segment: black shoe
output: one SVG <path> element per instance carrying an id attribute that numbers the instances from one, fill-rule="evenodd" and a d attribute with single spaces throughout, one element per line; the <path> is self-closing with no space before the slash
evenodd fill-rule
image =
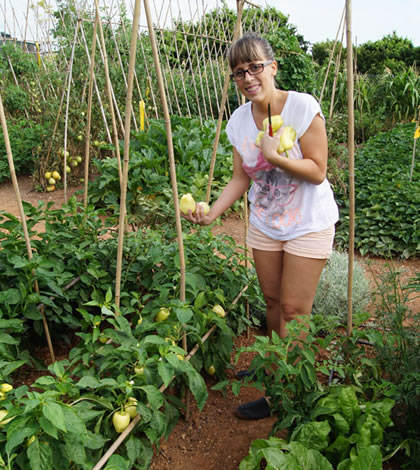
<path id="1" fill-rule="evenodd" d="M 242 379 L 246 377 L 250 377 L 255 375 L 255 369 L 243 369 L 245 370 L 241 370 L 236 373 L 235 376 L 238 379 Z"/>
<path id="2" fill-rule="evenodd" d="M 257 379 L 255 369 L 246 369 L 238 371 L 235 375 L 235 377 L 240 380 L 246 377 L 251 377 L 253 381 Z M 266 376 L 268 375 L 266 371 L 264 371 L 264 375 Z"/>
<path id="3" fill-rule="evenodd" d="M 247 420 L 254 420 L 263 419 L 269 417 L 271 413 L 269 405 L 265 397 L 249 402 L 239 406 L 234 411 L 235 416 L 240 419 Z"/>

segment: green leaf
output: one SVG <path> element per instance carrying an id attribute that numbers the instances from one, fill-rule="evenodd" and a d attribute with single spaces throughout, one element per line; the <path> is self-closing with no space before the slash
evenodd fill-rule
<path id="1" fill-rule="evenodd" d="M 129 470 L 130 468 L 130 462 L 129 462 L 125 459 L 119 455 L 115 454 L 114 453 L 108 461 L 106 466 L 103 470 Z"/>
<path id="2" fill-rule="evenodd" d="M 27 454 L 29 461 L 31 470 L 55 470 L 53 466 L 52 452 L 51 448 L 48 444 L 48 442 L 40 442 L 37 438 L 27 449 Z"/>
<path id="3" fill-rule="evenodd" d="M 87 429 L 85 425 L 83 420 L 82 420 L 74 409 L 68 405 L 64 405 L 61 407 L 63 414 L 67 429 L 73 434 L 77 435 L 79 439 L 84 439 L 87 433 Z"/>
<path id="4" fill-rule="evenodd" d="M 43 404 L 42 411 L 43 415 L 55 426 L 62 431 L 67 432 L 64 416 L 62 408 L 58 403 L 48 401 Z"/>
<path id="5" fill-rule="evenodd" d="M 107 439 L 100 434 L 91 432 L 92 431 L 87 431 L 87 435 L 84 438 L 84 444 L 86 448 L 95 450 L 98 449 L 102 449 L 105 445 L 107 441 Z"/>
<path id="6" fill-rule="evenodd" d="M 130 466 L 133 466 L 137 459 L 141 456 L 144 449 L 144 447 L 140 439 L 132 435 L 130 435 L 125 444 L 127 452 L 127 456 L 129 459 Z"/>
<path id="7" fill-rule="evenodd" d="M 14 449 L 19 445 L 28 437 L 36 433 L 39 428 L 35 425 L 31 425 L 24 428 L 19 428 L 7 433 L 7 441 L 5 449 L 7 454 L 11 454 Z"/>
<path id="8" fill-rule="evenodd" d="M 18 305 L 21 301 L 21 296 L 19 290 L 15 288 L 10 288 L 1 292 L 0 293 L 0 304 L 13 305 Z M 5 321 L 7 320 L 3 320 L 1 321 Z"/>
<path id="9" fill-rule="evenodd" d="M 194 307 L 199 310 L 201 310 L 207 303 L 205 292 L 200 292 L 196 297 L 194 301 Z"/>
<path id="10" fill-rule="evenodd" d="M 178 319 L 180 323 L 186 323 L 193 317 L 194 313 L 192 309 L 187 307 L 174 307 L 173 309 L 175 312 Z"/>
<path id="11" fill-rule="evenodd" d="M 43 431 L 55 439 L 58 439 L 58 431 L 56 427 L 47 419 L 43 416 L 42 415 L 39 419 L 39 423 Z"/>
<path id="12" fill-rule="evenodd" d="M 77 464 L 82 465 L 86 462 L 86 454 L 85 447 L 83 442 L 79 440 L 74 438 L 74 434 L 70 433 L 66 435 L 64 445 L 65 443 L 65 452 L 69 461 L 73 461 Z"/>
<path id="13" fill-rule="evenodd" d="M 8 344 L 10 345 L 14 345 L 19 344 L 19 340 L 16 339 L 9 335 L 5 333 L 0 333 L 0 343 Z"/>
<path id="14" fill-rule="evenodd" d="M 362 449 L 355 459 L 352 462 L 352 470 L 382 470 L 382 455 L 379 446 L 373 445 Z"/>
<path id="15" fill-rule="evenodd" d="M 173 377 L 174 372 L 173 368 L 163 361 L 159 361 L 158 364 L 158 372 L 164 383 L 165 387 L 167 387 L 170 383 Z"/>
<path id="16" fill-rule="evenodd" d="M 297 427 L 292 434 L 291 439 L 292 440 L 299 442 L 309 449 L 314 449 L 320 451 L 328 447 L 328 436 L 331 430 L 331 428 L 327 420 L 323 421 L 315 421 L 307 423 L 302 424 Z"/>
<path id="17" fill-rule="evenodd" d="M 146 385 L 146 386 L 139 387 L 146 393 L 148 402 L 150 405 L 152 409 L 157 410 L 163 405 L 164 399 L 162 393 L 154 386 L 150 385 Z"/>
<path id="18" fill-rule="evenodd" d="M 202 410 L 204 406 L 208 396 L 207 388 L 203 378 L 197 371 L 193 370 L 187 372 L 188 382 L 189 388 L 192 393 L 196 399 L 197 405 L 200 411 Z"/>
<path id="19" fill-rule="evenodd" d="M 90 388 L 94 389 L 99 388 L 102 386 L 101 384 L 95 377 L 91 376 L 83 376 L 76 385 L 77 386 L 81 388 Z"/>

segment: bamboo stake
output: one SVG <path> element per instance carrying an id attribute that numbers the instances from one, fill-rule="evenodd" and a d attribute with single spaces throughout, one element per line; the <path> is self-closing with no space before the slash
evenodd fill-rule
<path id="1" fill-rule="evenodd" d="M 164 29 L 159 27 L 160 35 L 160 44 L 163 46 L 158 48 L 159 53 L 161 58 L 163 51 L 165 51 L 165 55 L 167 71 L 164 76 L 167 92 L 167 96 L 171 96 L 169 89 L 168 79 L 167 81 L 166 75 L 169 74 L 170 83 L 171 83 L 173 91 L 173 96 L 175 101 L 175 105 L 172 105 L 171 99 L 168 104 L 172 114 L 174 113 L 173 108 L 176 106 L 179 115 L 183 115 L 180 106 L 179 102 L 178 95 L 175 84 L 173 71 L 174 67 L 170 65 L 168 54 L 166 53 L 167 47 L 164 40 Z M 169 7 L 167 10 L 164 25 L 166 24 L 167 18 L 172 12 L 169 2 Z M 176 41 L 176 33 L 174 37 Z M 172 20 L 172 14 L 171 17 Z"/>
<path id="2" fill-rule="evenodd" d="M 28 259 L 32 260 L 32 249 L 24 211 L 16 174 L 10 142 L 1 93 L 0 96 L 0 118 L 6 149 L 8 161 L 12 182 L 16 197 L 23 228 L 25 243 L 27 251 Z M 43 325 L 52 363 L 56 362 L 52 342 L 44 309 L 42 307 L 41 312 Z M 34 277 L 34 288 L 37 294 L 40 293 L 37 279 Z"/>
<path id="3" fill-rule="evenodd" d="M 120 52 L 118 43 L 115 34 L 114 30 L 111 26 L 111 31 L 118 59 L 118 60 L 122 74 L 125 86 L 128 88 L 127 79 L 124 69 L 124 68 Z M 132 117 L 136 132 L 138 130 L 136 117 L 133 109 L 132 112 Z"/>
<path id="4" fill-rule="evenodd" d="M 225 79 L 220 109 L 219 108 L 219 113 L 216 131 L 215 139 L 213 144 L 213 148 L 210 166 L 209 177 L 206 194 L 206 199 L 207 203 L 210 200 L 211 188 L 215 166 L 216 156 L 218 146 L 221 132 L 221 128 L 225 109 L 225 105 L 227 100 L 228 88 L 230 83 L 229 70 L 228 65 L 225 74 Z M 233 38 L 235 41 L 239 36 L 241 22 L 243 10 L 243 0 L 240 0 L 241 2 L 238 9 L 237 18 Z"/>
<path id="5" fill-rule="evenodd" d="M 214 72 L 214 65 L 218 62 L 213 60 L 212 61 L 212 56 L 210 51 L 209 40 L 207 29 L 207 22 L 204 15 L 203 14 L 204 32 L 206 39 L 207 53 L 209 58 L 209 62 L 211 65 L 210 72 L 211 70 L 212 84 L 213 89 L 215 92 L 215 96 L 217 109 L 219 109 L 219 95 L 216 91 L 217 89 L 216 80 Z M 212 108 L 212 117 L 214 120 L 213 110 Z M 204 9 L 204 5 L 203 3 L 203 7 Z"/>
<path id="6" fill-rule="evenodd" d="M 248 221 L 249 223 L 248 216 L 248 194 L 249 193 L 245 192 L 243 198 L 244 227 L 244 236 L 245 258 L 245 266 L 248 272 L 249 265 L 248 258 L 248 247 L 246 242 L 248 233 L 248 226 L 249 228 Z M 250 316 L 249 303 L 247 299 L 246 304 L 246 316 L 249 321 Z M 237 0 L 236 2 L 237 12 L 238 17 L 240 13 L 240 8 L 241 0 Z M 239 28 L 238 37 L 241 37 L 243 34 L 242 20 Z M 249 339 L 250 333 L 250 328 L 247 324 L 247 336 Z M 241 99 L 241 104 L 245 104 L 245 98 L 242 94 Z"/>
<path id="7" fill-rule="evenodd" d="M 204 107 L 204 119 L 208 119 L 208 115 L 205 96 L 203 85 L 202 73 L 199 73 L 199 82 L 201 94 L 200 101 L 203 104 L 199 107 Z M 195 40 L 194 43 L 195 49 L 195 53 L 194 58 L 198 61 L 199 57 L 199 53 L 197 44 L 197 40 Z M 193 21 L 196 13 L 192 16 L 191 5 L 190 0 L 188 0 L 189 9 L 190 11 L 190 15 L 193 19 L 192 21 Z"/>
<path id="8" fill-rule="evenodd" d="M 112 142 L 112 139 L 107 120 L 104 108 L 99 90 L 94 71 L 93 73 L 93 80 L 95 88 L 95 91 L 101 112 L 104 124 L 108 139 L 109 142 Z M 86 53 L 87 58 L 89 62 L 89 67 L 90 65 L 90 56 L 89 52 L 86 38 L 83 26 L 83 23 L 81 28 L 83 43 Z"/>
<path id="9" fill-rule="evenodd" d="M 183 67 L 183 63 L 181 61 L 178 46 L 178 41 L 177 36 L 175 33 L 173 36 L 176 54 L 178 61 L 180 65 L 179 69 L 180 73 L 183 92 L 184 94 L 185 102 L 187 110 L 187 114 L 191 119 L 191 113 L 189 105 L 189 100 L 187 94 L 185 83 L 185 79 Z M 170 7 L 171 9 L 171 5 L 170 3 Z"/>
<path id="10" fill-rule="evenodd" d="M 212 74 L 212 63 L 210 55 L 206 60 L 205 52 L 206 50 L 206 43 L 208 46 L 208 40 L 202 32 L 203 30 L 203 21 L 199 21 L 199 28 L 201 39 L 200 43 L 201 49 L 201 53 L 200 60 L 202 64 L 207 64 L 210 72 L 210 77 Z M 206 119 L 214 119 L 214 113 L 212 104 L 212 100 L 209 83 L 209 78 L 206 67 L 204 69 L 204 79 L 208 102 L 209 102 L 209 110 L 210 114 Z M 203 11 L 203 18 L 205 14 L 205 11 Z"/>
<path id="11" fill-rule="evenodd" d="M 111 89 L 112 85 L 111 85 L 108 62 L 107 53 L 103 31 L 102 22 L 100 17 L 99 8 L 99 4 L 98 0 L 95 0 L 95 5 L 97 14 L 99 19 L 98 23 L 100 35 L 100 43 L 102 44 L 103 56 L 103 60 L 105 72 L 106 89 L 109 105 L 112 123 L 114 142 L 118 167 L 120 186 L 121 188 L 122 182 L 122 174 L 121 159 L 118 132 L 116 123 L 115 114 Z"/>
<path id="12" fill-rule="evenodd" d="M 95 60 L 96 46 L 97 32 L 98 20 L 99 22 L 97 10 L 95 14 L 95 19 L 93 31 L 91 51 L 90 64 L 89 82 L 88 89 L 88 99 L 87 116 L 87 120 L 85 128 L 85 151 L 84 174 L 84 194 L 83 198 L 85 211 L 87 207 L 88 197 L 89 162 L 90 158 L 91 123 L 92 107 L 94 74 Z"/>
<path id="13" fill-rule="evenodd" d="M 183 236 L 180 213 L 176 174 L 175 161 L 173 145 L 171 124 L 165 91 L 161 68 L 153 26 L 148 0 L 144 0 L 144 4 L 150 39 L 154 62 L 156 71 L 164 117 L 166 130 L 171 181 L 175 214 L 176 228 L 178 243 L 180 263 L 180 301 L 185 303 L 186 277 L 185 258 L 183 240 Z M 188 350 L 185 331 L 182 340 L 184 350 Z M 187 399 L 187 414 L 188 412 L 188 401 Z"/>
<path id="14" fill-rule="evenodd" d="M 181 220 L 180 216 L 179 203 L 176 178 L 175 161 L 173 148 L 171 124 L 170 119 L 165 92 L 162 75 L 153 27 L 148 0 L 145 0 L 144 3 L 149 31 L 150 39 L 160 92 L 166 128 L 171 181 L 175 210 L 176 227 L 178 238 L 180 261 L 180 269 L 181 273 L 180 286 L 180 299 L 183 303 L 185 300 L 185 261 L 184 252 Z"/>
<path id="15" fill-rule="evenodd" d="M 123 122 L 119 108 L 118 103 L 116 99 L 114 89 L 111 81 L 109 79 L 110 93 L 113 104 L 113 109 L 118 120 L 120 127 L 122 133 L 124 134 L 124 126 Z M 105 69 L 110 66 L 109 65 L 109 60 L 104 57 L 108 55 L 107 54 L 105 43 L 101 44 L 101 40 L 98 43 L 98 49 Z M 105 66 L 105 60 L 107 60 L 107 66 Z M 112 140 L 109 142 L 112 143 Z M 109 74 L 109 70 L 108 68 L 108 72 Z"/>
<path id="16" fill-rule="evenodd" d="M 344 7 L 340 21 L 333 47 L 330 53 L 329 61 L 327 67 L 319 99 L 319 103 L 321 104 L 327 80 L 329 74 L 329 70 L 332 62 L 332 60 L 337 42 L 339 33 L 341 29 L 344 16 L 346 9 L 346 7 Z"/>
<path id="17" fill-rule="evenodd" d="M 68 125 L 68 119 L 70 100 L 70 92 L 72 80 L 72 74 L 74 58 L 75 48 L 77 36 L 81 22 L 82 20 L 78 19 L 75 30 L 70 60 L 69 69 L 67 88 L 67 95 L 65 115 L 64 141 L 63 167 L 64 194 L 64 202 L 67 203 L 67 170 L 66 172 L 67 164 L 67 147 Z"/>
<path id="18" fill-rule="evenodd" d="M 191 58 L 190 49 L 188 44 L 187 35 L 186 30 L 185 32 L 184 22 L 182 22 L 182 33 L 184 38 L 187 54 L 189 66 L 190 70 L 193 70 L 193 63 Z M 192 81 L 194 91 L 198 114 L 199 114 L 200 123 L 202 123 L 203 119 L 202 118 L 201 108 L 199 99 L 196 84 L 194 78 Z M 178 2 L 178 7 L 180 10 L 179 1 L 180 0 L 177 0 Z"/>
<path id="19" fill-rule="evenodd" d="M 108 450 L 93 468 L 92 470 L 100 470 L 106 463 L 109 459 L 122 443 L 131 432 L 140 420 L 142 416 L 136 415 L 127 427 L 114 442 Z M 185 358 L 185 361 L 190 361 L 192 357 L 196 354 L 202 344 L 206 342 L 207 340 L 216 329 L 218 325 L 214 324 L 206 333 Z M 249 287 L 247 284 L 239 293 L 233 301 L 231 307 L 232 308 L 239 300 Z M 162 394 L 168 387 L 172 381 L 175 377 L 174 375 L 169 382 L 167 386 L 163 385 L 158 389 Z"/>
<path id="20" fill-rule="evenodd" d="M 132 106 L 132 99 L 134 79 L 134 70 L 136 58 L 136 49 L 141 0 L 136 0 L 132 28 L 129 56 L 129 65 L 127 87 L 126 105 L 125 114 L 124 145 L 124 152 L 123 171 L 121 185 L 120 212 L 119 217 L 118 247 L 117 252 L 117 256 L 115 298 L 115 302 L 118 308 L 120 304 L 121 272 L 122 270 L 122 259 L 125 227 L 126 207 L 126 199 L 128 175 L 129 163 L 130 133 Z"/>
<path id="21" fill-rule="evenodd" d="M 348 142 L 349 164 L 349 250 L 348 273 L 348 289 L 347 293 L 348 301 L 347 326 L 347 334 L 349 337 L 352 333 L 352 299 L 353 277 L 354 251 L 355 217 L 355 192 L 354 169 L 354 92 L 353 69 L 352 23 L 351 0 L 346 0 L 346 33 L 347 55 L 347 89 L 348 111 Z"/>
<path id="22" fill-rule="evenodd" d="M 338 56 L 336 61 L 336 65 L 333 83 L 330 106 L 329 115 L 329 119 L 331 119 L 332 118 L 334 105 L 335 95 L 337 80 L 340 68 L 341 62 L 341 57 L 343 45 L 344 33 L 345 29 L 343 24 L 341 39 L 339 51 Z"/>

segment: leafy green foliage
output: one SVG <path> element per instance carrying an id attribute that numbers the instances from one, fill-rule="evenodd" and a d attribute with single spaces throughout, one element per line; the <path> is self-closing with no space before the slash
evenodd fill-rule
<path id="1" fill-rule="evenodd" d="M 357 67 L 361 73 L 377 74 L 383 72 L 386 67 L 393 72 L 399 72 L 404 69 L 409 67 L 416 63 L 419 64 L 420 58 L 420 47 L 414 47 L 412 42 L 408 39 L 398 37 L 394 31 L 393 34 L 385 36 L 381 39 L 376 41 L 369 41 L 360 45 L 357 49 Z"/>
<path id="2" fill-rule="evenodd" d="M 20 119 L 16 121 L 8 124 L 8 131 L 12 152 L 15 170 L 18 175 L 27 175 L 32 173 L 35 167 L 37 159 L 42 157 L 43 144 L 50 130 L 48 123 L 44 125 L 39 123 L 31 123 L 30 125 L 26 119 Z M 10 172 L 8 164 L 3 132 L 0 132 L 0 182 L 10 179 Z"/>
<path id="3" fill-rule="evenodd" d="M 420 202 L 418 149 L 412 180 L 410 182 L 410 171 L 413 147 L 414 124 L 406 124 L 396 126 L 392 131 L 382 133 L 372 138 L 361 148 L 357 152 L 355 158 L 355 171 L 356 191 L 355 198 L 356 212 L 355 245 L 362 255 L 369 254 L 380 256 L 399 256 L 406 258 L 418 255 L 419 251 L 419 210 Z M 336 191 L 336 197 L 340 207 L 340 221 L 337 228 L 336 243 L 344 248 L 348 242 L 349 206 L 347 194 L 338 187 Z"/>
<path id="4" fill-rule="evenodd" d="M 257 439 L 252 442 L 249 453 L 240 463 L 239 470 L 259 470 L 262 464 L 267 464 L 266 468 L 275 469 L 285 468 L 296 470 L 302 469 L 309 470 L 332 470 L 332 466 L 328 461 L 318 450 L 306 447 L 299 442 L 294 441 L 290 442 L 275 437 L 271 437 L 267 439 Z"/>
<path id="5" fill-rule="evenodd" d="M 1 380 L 13 382 L 14 372 L 25 364 L 31 365 L 32 357 L 22 348 L 35 338 L 33 327 L 42 334 L 42 323 L 39 307 L 42 303 L 54 338 L 59 327 L 67 333 L 74 331 L 79 340 L 70 352 L 67 360 L 56 362 L 32 384 L 1 395 L 3 420 L 0 424 L 0 456 L 7 461 L 10 468 L 56 468 L 60 466 L 90 469 L 98 461 L 109 441 L 118 437 L 112 426 L 113 414 L 125 408 L 130 397 L 137 399 L 136 410 L 142 418 L 114 461 L 127 467 L 148 468 L 153 454 L 152 447 L 169 434 L 184 407 L 177 394 L 187 387 L 196 399 L 199 408 L 203 407 L 207 397 L 207 389 L 202 374 L 213 365 L 216 377 L 223 378 L 231 355 L 234 335 L 244 330 L 249 324 L 243 303 L 234 301 L 244 286 L 248 287 L 246 296 L 255 293 L 256 278 L 251 279 L 237 246 L 229 237 L 214 236 L 209 228 L 183 235 L 187 268 L 185 301 L 180 301 L 180 273 L 179 252 L 175 231 L 165 226 L 126 233 L 123 258 L 120 307 L 116 306 L 112 295 L 116 266 L 117 234 L 109 229 L 103 214 L 89 206 L 85 212 L 73 197 L 62 209 L 25 204 L 28 227 L 32 236 L 33 258 L 28 261 L 20 221 L 6 212 L 1 215 L 0 262 L 0 348 Z M 228 315 L 222 319 L 212 310 L 215 304 L 224 306 Z M 188 351 L 198 348 L 191 361 L 186 359 L 183 344 L 184 332 Z M 163 306 L 170 313 L 166 319 L 160 321 L 156 315 Z M 46 231 L 36 234 L 34 226 L 42 221 Z M 204 343 L 200 340 L 212 328 L 211 340 Z M 164 395 L 160 388 L 171 385 L 172 392 Z M 34 290 L 34 278 L 38 280 L 39 294 Z"/>
<path id="6" fill-rule="evenodd" d="M 131 150 L 127 194 L 127 211 L 132 223 L 143 223 L 152 220 L 161 222 L 173 219 L 174 212 L 170 187 L 169 164 L 165 123 L 161 120 L 153 120 L 146 132 L 133 133 L 130 149 Z M 212 152 L 216 129 L 215 121 L 208 121 L 200 125 L 199 120 L 173 116 L 171 121 L 173 136 L 173 145 L 179 194 L 190 192 L 197 201 L 205 200 Z M 119 201 L 120 191 L 117 162 L 114 157 L 95 161 L 99 175 L 89 186 L 90 203 L 104 207 L 119 214 Z M 215 197 L 228 181 L 231 175 L 232 155 L 231 146 L 227 138 L 226 133 L 222 132 L 216 155 L 216 164 L 213 183 L 213 190 Z"/>

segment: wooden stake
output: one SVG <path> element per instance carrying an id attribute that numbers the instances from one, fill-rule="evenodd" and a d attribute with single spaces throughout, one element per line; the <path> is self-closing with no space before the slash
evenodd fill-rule
<path id="1" fill-rule="evenodd" d="M 125 116 L 124 143 L 124 155 L 123 170 L 121 186 L 118 242 L 116 274 L 115 301 L 118 308 L 120 304 L 120 292 L 121 282 L 122 260 L 125 227 L 126 207 L 126 199 L 128 175 L 129 163 L 130 129 L 131 124 L 132 102 L 132 98 L 134 79 L 134 70 L 136 58 L 136 49 L 140 10 L 140 0 L 136 0 L 131 34 L 131 38 L 129 56 L 129 64 Z"/>
<path id="2" fill-rule="evenodd" d="M 102 45 L 105 76 L 106 86 L 106 91 L 108 98 L 109 105 L 112 122 L 113 133 L 116 156 L 118 165 L 120 188 L 122 184 L 122 174 L 121 159 L 119 142 L 118 133 L 115 116 L 115 113 L 111 88 L 112 87 L 110 79 L 109 68 L 108 64 L 107 51 L 103 31 L 102 22 L 100 16 L 99 8 L 99 4 L 98 0 L 95 0 L 96 13 L 98 17 L 98 22 L 100 37 L 100 41 Z"/>
<path id="3" fill-rule="evenodd" d="M 32 260 L 32 249 L 24 211 L 16 174 L 15 169 L 6 120 L 1 93 L 0 94 L 0 118 L 6 149 L 11 177 L 16 197 L 23 228 L 25 243 L 27 251 L 28 259 Z M 55 363 L 55 356 L 44 309 L 41 307 L 41 312 L 43 324 L 48 346 L 52 363 Z M 39 294 L 39 288 L 37 280 L 34 278 L 34 285 L 35 291 Z"/>
<path id="4" fill-rule="evenodd" d="M 349 165 L 349 248 L 348 271 L 348 287 L 347 294 L 348 302 L 347 325 L 347 334 L 349 337 L 352 333 L 352 299 L 353 277 L 354 251 L 355 217 L 355 192 L 354 169 L 354 90 L 353 67 L 352 23 L 351 8 L 351 0 L 346 0 L 346 34 L 347 56 L 347 90 L 348 112 L 348 143 Z"/>
<path id="5" fill-rule="evenodd" d="M 83 198 L 85 211 L 87 207 L 88 197 L 89 164 L 90 156 L 91 125 L 92 106 L 93 94 L 94 73 L 96 46 L 97 32 L 98 20 L 99 22 L 97 10 L 95 16 L 95 21 L 93 31 L 91 51 L 88 96 L 87 119 L 85 130 L 85 148 L 84 175 L 84 194 Z"/>
<path id="6" fill-rule="evenodd" d="M 340 69 L 341 61 L 341 57 L 343 45 L 344 33 L 345 29 L 343 24 L 341 39 L 338 56 L 336 62 L 335 72 L 334 76 L 333 85 L 331 96 L 330 108 L 329 113 L 329 119 L 331 119 L 333 115 L 334 104 L 336 87 L 337 80 Z"/>
<path id="7" fill-rule="evenodd" d="M 148 0 L 145 0 L 144 3 L 148 27 L 153 55 L 157 76 L 165 123 L 167 137 L 168 151 L 170 167 L 170 172 L 173 197 L 175 209 L 176 229 L 178 237 L 178 241 L 180 261 L 180 272 L 181 276 L 180 283 L 180 299 L 183 303 L 185 300 L 185 261 L 182 229 L 179 205 L 179 201 L 176 176 L 174 152 L 173 148 L 171 124 L 170 119 L 162 73 L 160 65 L 153 25 Z"/>
<path id="8" fill-rule="evenodd" d="M 74 58 L 75 48 L 78 31 L 81 23 L 81 19 L 78 19 L 75 30 L 69 66 L 69 70 L 67 88 L 67 95 L 65 115 L 64 141 L 63 168 L 64 197 L 64 202 L 67 203 L 67 170 L 66 172 L 67 164 L 67 146 L 68 124 L 68 119 L 70 100 L 70 94 L 72 79 L 72 73 Z"/>
<path id="9" fill-rule="evenodd" d="M 228 92 L 228 88 L 230 83 L 229 71 L 229 67 L 227 66 L 225 74 L 225 79 L 223 88 L 221 104 L 220 105 L 217 125 L 215 139 L 213 145 L 209 174 L 209 179 L 207 187 L 206 196 L 207 203 L 210 199 L 211 192 L 211 188 L 214 172 L 216 157 L 217 150 L 220 138 L 221 128 L 225 110 L 225 106 L 227 99 Z M 233 36 L 234 41 L 239 37 L 243 10 L 243 6 L 244 2 L 242 0 L 238 5 L 237 19 Z"/>
<path id="10" fill-rule="evenodd" d="M 331 64 L 338 38 L 340 29 L 341 29 L 346 7 L 344 7 L 340 21 L 340 23 L 337 31 L 336 36 L 333 47 L 330 53 L 329 61 L 327 67 L 319 99 L 319 103 L 321 104 L 327 80 L 329 73 L 329 71 Z"/>

